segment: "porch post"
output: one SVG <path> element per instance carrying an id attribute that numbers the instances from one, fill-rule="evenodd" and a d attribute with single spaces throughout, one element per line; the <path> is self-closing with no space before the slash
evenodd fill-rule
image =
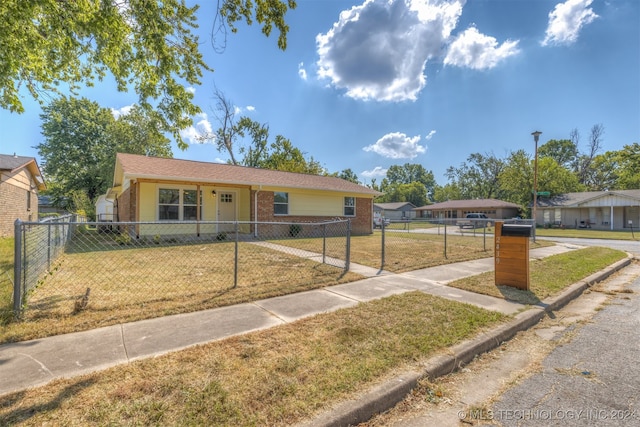
<path id="1" fill-rule="evenodd" d="M 613 203 L 610 207 L 610 230 L 613 231 L 614 229 L 614 208 Z"/>

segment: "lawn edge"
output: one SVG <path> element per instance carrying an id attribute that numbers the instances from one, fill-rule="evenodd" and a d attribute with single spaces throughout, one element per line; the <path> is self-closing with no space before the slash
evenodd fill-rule
<path id="1" fill-rule="evenodd" d="M 370 419 L 375 415 L 389 410 L 402 400 L 417 386 L 419 381 L 425 378 L 431 380 L 454 372 L 470 362 L 478 355 L 489 351 L 512 339 L 517 333 L 529 329 L 543 319 L 546 313 L 558 310 L 581 295 L 586 289 L 606 279 L 614 273 L 630 265 L 635 257 L 627 252 L 627 257 L 569 286 L 558 295 L 547 298 L 540 303 L 514 316 L 514 319 L 444 350 L 445 354 L 439 354 L 428 359 L 422 370 L 410 369 L 372 388 L 356 398 L 342 402 L 312 419 L 299 424 L 298 427 L 332 427 L 356 425 Z"/>

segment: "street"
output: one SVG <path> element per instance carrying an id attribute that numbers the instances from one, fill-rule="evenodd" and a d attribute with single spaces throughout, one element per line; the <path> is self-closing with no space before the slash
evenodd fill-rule
<path id="1" fill-rule="evenodd" d="M 531 329 L 523 332 L 494 350 L 481 356 L 458 372 L 437 379 L 398 404 L 394 409 L 371 420 L 362 426 L 390 426 L 399 427 L 476 425 L 493 426 L 547 426 L 551 425 L 608 426 L 640 425 L 640 396 L 637 392 L 640 376 L 637 364 L 640 352 L 640 263 L 637 261 L 605 281 L 594 286 L 562 309 L 553 313 Z M 640 256 L 639 242 L 607 241 L 600 240 L 587 242 L 581 239 L 562 239 L 563 242 L 584 245 L 598 244 L 626 250 Z"/>

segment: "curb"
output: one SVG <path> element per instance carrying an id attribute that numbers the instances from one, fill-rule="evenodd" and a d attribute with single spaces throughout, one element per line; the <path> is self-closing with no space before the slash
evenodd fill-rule
<path id="1" fill-rule="evenodd" d="M 406 397 L 418 384 L 419 380 L 426 378 L 432 380 L 454 372 L 471 361 L 478 355 L 489 351 L 514 337 L 518 332 L 526 330 L 538 323 L 547 313 L 558 310 L 581 295 L 589 287 L 604 280 L 616 272 L 629 265 L 634 258 L 628 253 L 628 257 L 570 286 L 558 296 L 545 299 L 541 304 L 520 313 L 511 321 L 476 337 L 449 348 L 446 354 L 438 355 L 428 359 L 422 371 L 410 370 L 374 387 L 358 398 L 343 402 L 312 420 L 299 425 L 306 427 L 348 427 L 367 421 L 377 414 L 389 410 Z"/>

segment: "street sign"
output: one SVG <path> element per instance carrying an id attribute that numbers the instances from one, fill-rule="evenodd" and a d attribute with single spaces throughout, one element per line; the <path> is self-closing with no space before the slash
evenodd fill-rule
<path id="1" fill-rule="evenodd" d="M 543 196 L 548 197 L 550 196 L 550 192 L 546 191 L 541 191 L 543 192 L 537 192 L 538 197 L 539 196 Z"/>

